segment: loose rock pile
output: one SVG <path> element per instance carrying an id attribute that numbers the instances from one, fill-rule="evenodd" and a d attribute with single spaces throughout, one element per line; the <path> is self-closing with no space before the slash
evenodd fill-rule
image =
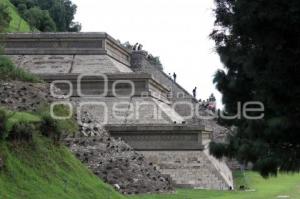
<path id="1" fill-rule="evenodd" d="M 86 120 L 81 127 L 80 135 L 74 138 L 66 138 L 65 143 L 70 147 L 71 151 L 97 175 L 106 182 L 114 186 L 119 191 L 124 194 L 133 194 L 152 193 L 169 192 L 173 190 L 168 176 L 164 176 L 154 167 L 152 163 L 146 161 L 144 157 L 136 152 L 122 140 L 112 138 L 107 132 L 94 122 L 84 119 Z M 89 116 L 85 116 L 86 119 Z"/>
<path id="2" fill-rule="evenodd" d="M 18 81 L 0 81 L 0 106 L 3 106 L 15 111 L 34 111 L 43 104 L 50 103 L 56 99 L 51 96 L 49 85 L 44 83 L 35 83 L 35 84 Z M 54 92 L 60 92 L 57 88 Z"/>

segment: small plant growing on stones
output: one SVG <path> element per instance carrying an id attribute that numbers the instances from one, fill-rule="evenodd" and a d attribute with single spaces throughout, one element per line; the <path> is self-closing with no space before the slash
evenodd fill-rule
<path id="1" fill-rule="evenodd" d="M 32 142 L 33 138 L 33 133 L 35 130 L 35 126 L 31 123 L 24 122 L 21 122 L 14 124 L 11 131 L 10 131 L 8 135 L 7 140 L 11 141 L 15 141 L 19 142 L 23 141 L 28 142 Z"/>
<path id="2" fill-rule="evenodd" d="M 5 130 L 5 125 L 7 118 L 7 114 L 5 110 L 1 109 L 0 110 L 0 139 L 3 139 L 4 138 Z"/>
<path id="3" fill-rule="evenodd" d="M 45 122 L 54 123 L 56 123 L 52 125 L 56 125 L 61 137 L 66 137 L 70 135 L 74 135 L 79 131 L 79 127 L 76 120 L 74 116 L 68 119 L 59 119 L 57 120 L 53 118 L 49 115 L 49 111 L 50 107 L 49 106 L 45 106 L 36 112 L 46 120 Z M 67 107 L 63 105 L 58 105 L 54 107 L 53 112 L 55 116 L 64 117 L 68 116 L 69 114 L 69 112 L 68 107 Z M 49 121 L 52 120 L 54 121 Z"/>
<path id="4" fill-rule="evenodd" d="M 17 68 L 9 58 L 2 55 L 0 55 L 0 79 L 8 79 L 19 80 L 28 82 L 32 82 L 36 83 L 37 82 L 41 82 L 41 80 L 36 76 L 20 68 Z"/>
<path id="5" fill-rule="evenodd" d="M 42 120 L 40 129 L 43 136 L 45 136 L 52 139 L 56 144 L 59 143 L 61 135 L 62 130 L 59 127 L 58 121 L 54 119 L 49 115 L 44 115 L 43 117 L 42 115 Z"/>

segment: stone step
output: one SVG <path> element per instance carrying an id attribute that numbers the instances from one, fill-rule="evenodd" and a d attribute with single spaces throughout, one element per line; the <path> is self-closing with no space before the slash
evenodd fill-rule
<path id="1" fill-rule="evenodd" d="M 174 183 L 176 187 L 186 187 L 204 189 L 229 190 L 226 183 L 217 172 L 218 172 L 214 166 L 204 153 L 200 151 L 181 152 L 181 151 L 172 152 L 168 151 L 169 152 L 142 152 L 150 161 L 154 163 L 161 172 L 163 174 L 169 175 Z"/>

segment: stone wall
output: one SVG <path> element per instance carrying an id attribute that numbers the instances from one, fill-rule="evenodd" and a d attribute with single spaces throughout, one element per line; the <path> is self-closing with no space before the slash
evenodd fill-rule
<path id="1" fill-rule="evenodd" d="M 183 150 L 181 151 L 190 150 L 203 150 L 202 139 L 206 132 L 203 127 L 199 126 L 176 125 L 172 124 L 147 124 L 149 125 L 141 124 L 136 124 L 132 125 L 107 125 L 106 128 L 112 136 L 116 137 L 120 137 L 136 150 L 140 151 L 151 150 L 149 151 L 158 150 L 160 151 L 165 150 Z"/>
<path id="2" fill-rule="evenodd" d="M 106 33 L 71 33 L 8 33 L 3 36 L 4 40 L 3 43 L 5 50 L 5 54 L 10 55 L 103 55 L 105 54 L 117 61 L 127 66 L 131 65 L 130 64 L 130 52 L 110 36 Z"/>
<path id="3" fill-rule="evenodd" d="M 180 123 L 183 121 L 174 111 L 172 114 L 169 113 L 173 111 L 169 107 L 162 110 L 158 104 L 162 103 L 150 97 L 146 97 L 142 98 L 138 97 L 128 98 L 123 98 L 123 99 L 112 97 L 107 97 L 103 98 L 73 98 L 73 101 L 82 105 L 81 110 L 86 111 L 93 115 L 98 121 L 104 124 L 114 124 L 118 125 L 120 124 L 124 125 L 143 124 L 161 124 L 159 125 L 168 124 L 172 124 L 174 121 Z"/>
<path id="4" fill-rule="evenodd" d="M 177 101 L 178 99 L 183 98 L 187 100 L 192 100 L 193 98 L 186 90 L 177 83 L 169 76 L 163 71 L 158 68 L 154 65 L 149 62 L 147 58 L 147 53 L 146 55 L 144 51 L 133 51 L 132 53 L 131 64 L 131 68 L 136 72 L 143 72 L 148 73 L 153 75 L 154 79 L 155 79 L 165 86 L 171 91 L 172 95 L 170 96 L 173 101 Z"/>
<path id="5" fill-rule="evenodd" d="M 130 73 L 133 71 L 125 65 L 106 55 L 51 55 L 47 54 L 43 55 L 24 55 L 8 55 L 18 67 L 22 68 L 35 74 L 67 74 L 72 73 L 79 74 L 92 74 L 115 73 Z"/>
<path id="6" fill-rule="evenodd" d="M 231 181 L 226 181 L 217 168 L 203 151 L 141 151 L 147 160 L 153 162 L 157 167 L 161 173 L 166 175 L 170 175 L 172 179 L 174 184 L 178 187 L 184 187 L 204 189 L 229 190 L 230 186 L 233 187 L 232 178 L 231 176 Z"/>
<path id="7" fill-rule="evenodd" d="M 170 90 L 169 95 L 169 100 L 170 100 L 172 104 L 177 103 L 178 103 L 175 108 L 176 112 L 178 112 L 181 116 L 185 116 L 190 115 L 191 111 L 193 112 L 196 101 L 189 93 L 169 76 L 163 71 L 158 68 L 154 65 L 149 62 L 147 58 L 147 53 L 144 51 L 133 51 L 132 53 L 131 64 L 131 69 L 136 72 L 142 72 L 151 74 L 155 80 L 156 80 L 162 84 Z M 189 106 L 189 105 L 194 105 L 192 111 Z M 185 103 L 190 104 L 186 105 L 185 106 Z"/>

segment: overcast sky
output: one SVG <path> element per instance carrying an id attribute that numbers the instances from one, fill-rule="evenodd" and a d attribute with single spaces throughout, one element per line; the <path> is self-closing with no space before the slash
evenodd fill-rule
<path id="1" fill-rule="evenodd" d="M 197 86 L 197 97 L 203 99 L 207 99 L 211 93 L 214 93 L 218 100 L 219 108 L 221 96 L 215 88 L 212 82 L 213 76 L 217 69 L 222 67 L 218 56 L 214 50 L 214 42 L 208 38 L 213 28 L 214 17 L 213 12 L 214 4 L 214 0 L 72 0 L 78 7 L 76 18 L 82 24 L 84 32 L 106 32 L 116 39 L 118 39 L 122 42 L 128 41 L 133 44 L 137 42 L 143 44 L 145 50 L 156 56 L 160 56 L 164 69 L 166 73 L 177 73 L 177 81 L 186 89 L 191 93 L 192 89 Z"/>

